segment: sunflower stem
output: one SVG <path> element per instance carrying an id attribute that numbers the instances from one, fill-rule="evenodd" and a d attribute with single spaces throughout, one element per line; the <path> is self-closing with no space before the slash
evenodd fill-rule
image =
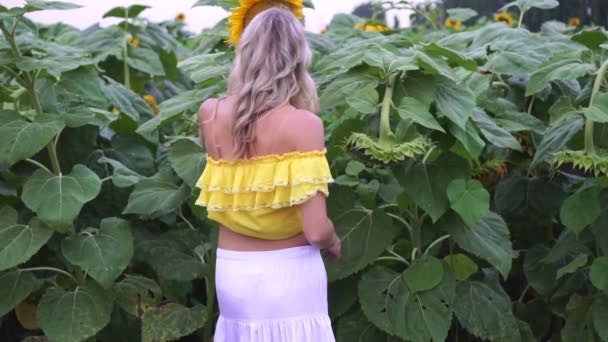
<path id="1" fill-rule="evenodd" d="M 127 89 L 130 89 L 130 75 L 128 61 L 128 40 L 129 42 L 128 34 L 126 34 L 123 40 L 123 47 L 122 45 L 123 53 L 123 68 L 124 80 L 124 84 Z"/>
<path id="2" fill-rule="evenodd" d="M 441 237 L 432 242 L 425 250 L 423 255 L 427 255 L 430 250 L 435 246 L 439 244 L 445 240 L 450 238 L 450 235 L 445 235 Z"/>
<path id="3" fill-rule="evenodd" d="M 28 158 L 24 160 L 46 171 L 50 174 L 53 174 L 46 166 L 32 159 Z"/>
<path id="4" fill-rule="evenodd" d="M 37 74 L 33 75 L 26 71 L 23 78 L 24 84 L 22 85 L 26 88 L 30 95 L 33 106 L 38 116 L 43 114 L 43 110 L 36 91 L 35 83 Z M 12 31 L 9 31 L 3 19 L 0 19 L 0 30 L 11 48 L 12 53 L 17 60 L 21 60 L 22 54 L 16 40 L 14 26 Z M 55 145 L 51 141 L 47 146 L 47 152 L 51 161 L 52 168 L 55 174 L 57 175 L 61 174 L 61 171 L 58 159 Z"/>
<path id="5" fill-rule="evenodd" d="M 590 110 L 591 109 L 600 90 L 603 81 L 605 76 L 608 69 L 608 59 L 602 65 L 599 70 L 595 80 L 593 89 L 589 105 Z M 595 148 L 593 139 L 594 137 L 594 122 L 587 116 L 585 124 L 585 150 L 587 154 L 591 154 L 595 153 Z"/>
<path id="6" fill-rule="evenodd" d="M 383 261 L 383 260 L 400 262 L 409 266 L 410 264 L 408 261 L 402 258 L 393 257 L 389 256 L 382 256 L 384 257 L 379 257 L 374 260 L 379 261 Z"/>
<path id="7" fill-rule="evenodd" d="M 31 271 L 49 271 L 59 273 L 68 277 L 75 281 L 76 280 L 73 275 L 66 271 L 57 268 L 49 267 L 33 267 L 31 268 L 26 268 L 20 269 L 18 270 L 22 272 Z"/>
<path id="8" fill-rule="evenodd" d="M 522 8 L 518 24 L 518 28 L 521 28 L 523 23 L 524 16 L 526 12 Z"/>
<path id="9" fill-rule="evenodd" d="M 392 103 L 392 99 L 394 87 L 397 78 L 397 74 L 393 74 L 389 76 L 387 83 L 381 109 L 380 125 L 379 130 L 379 143 L 384 147 L 390 148 L 393 143 L 394 134 L 391 130 L 390 123 L 390 111 Z"/>

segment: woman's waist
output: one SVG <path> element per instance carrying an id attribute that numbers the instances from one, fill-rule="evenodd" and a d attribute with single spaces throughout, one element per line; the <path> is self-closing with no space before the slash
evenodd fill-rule
<path id="1" fill-rule="evenodd" d="M 238 233 L 223 225 L 220 225 L 218 244 L 219 248 L 227 250 L 244 251 L 266 251 L 283 249 L 293 247 L 304 246 L 308 246 L 310 245 L 302 232 L 285 239 L 276 240 L 264 239 Z"/>

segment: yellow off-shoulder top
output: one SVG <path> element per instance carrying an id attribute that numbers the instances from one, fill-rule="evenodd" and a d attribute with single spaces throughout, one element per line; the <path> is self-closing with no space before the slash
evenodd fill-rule
<path id="1" fill-rule="evenodd" d="M 299 204 L 308 200 L 318 192 L 322 192 L 325 196 L 329 195 L 328 186 L 333 180 L 326 156 L 326 149 L 301 152 L 297 151 L 281 154 L 262 155 L 247 159 L 227 160 L 215 159 L 207 154 L 205 168 L 196 185 L 202 190 L 195 204 L 208 208 L 208 218 L 238 233 L 263 239 L 276 240 L 288 238 L 302 232 L 302 222 Z"/>

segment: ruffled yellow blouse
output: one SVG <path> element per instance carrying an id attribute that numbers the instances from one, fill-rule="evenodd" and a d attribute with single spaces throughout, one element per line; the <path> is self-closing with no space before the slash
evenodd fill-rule
<path id="1" fill-rule="evenodd" d="M 328 186 L 333 180 L 326 157 L 326 149 L 301 152 L 297 151 L 281 154 L 275 154 L 231 161 L 222 159 L 216 160 L 207 154 L 205 168 L 197 183 L 201 191 L 196 204 L 208 208 L 208 218 L 238 233 L 263 239 L 276 240 L 288 238 L 302 232 L 302 222 L 299 204 L 308 200 L 318 192 L 322 192 L 325 196 L 329 195 Z"/>

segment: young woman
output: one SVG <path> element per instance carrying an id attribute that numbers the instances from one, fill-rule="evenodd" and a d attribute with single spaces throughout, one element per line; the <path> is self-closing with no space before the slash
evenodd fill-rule
<path id="1" fill-rule="evenodd" d="M 323 342 L 334 341 L 327 305 L 327 277 L 321 255 L 321 249 L 332 262 L 340 258 L 341 243 L 326 212 L 326 199 L 329 183 L 333 181 L 325 155 L 323 123 L 313 112 L 318 108 L 315 85 L 307 71 L 311 61 L 311 55 L 301 23 L 288 10 L 273 8 L 259 13 L 247 26 L 239 43 L 235 62 L 229 78 L 228 96 L 218 99 L 209 99 L 202 104 L 199 115 L 201 139 L 207 149 L 207 164 L 198 182 L 201 192 L 197 204 L 207 207 L 210 219 L 220 224 L 216 269 L 216 285 L 220 314 L 216 327 L 214 342 Z"/>

